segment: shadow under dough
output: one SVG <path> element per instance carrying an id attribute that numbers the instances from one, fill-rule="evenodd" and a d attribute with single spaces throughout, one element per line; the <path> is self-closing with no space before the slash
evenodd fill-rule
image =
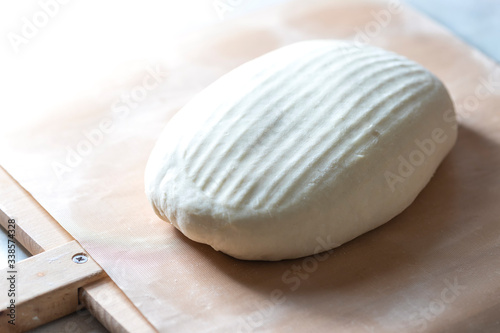
<path id="1" fill-rule="evenodd" d="M 476 236 L 483 242 L 493 242 L 497 237 L 494 227 L 494 213 L 482 213 L 500 204 L 500 191 L 485 191 L 485 186 L 500 189 L 500 146 L 468 128 L 460 127 L 457 143 L 438 169 L 430 182 L 407 209 L 387 223 L 329 252 L 326 260 L 313 264 L 313 257 L 308 257 L 277 262 L 247 261 L 238 260 L 212 249 L 208 246 L 191 241 L 178 232 L 179 237 L 197 251 L 208 261 L 237 282 L 254 291 L 268 297 L 275 288 L 283 291 L 289 306 L 310 306 L 312 298 L 317 305 L 328 303 L 332 309 L 340 309 L 346 316 L 362 306 L 377 307 L 378 311 L 387 311 L 402 299 L 377 304 L 379 299 L 387 295 L 414 295 L 419 281 L 427 279 L 434 272 L 458 265 L 464 261 L 463 255 L 470 252 L 478 239 L 469 239 L 478 224 L 482 225 L 482 234 Z"/>

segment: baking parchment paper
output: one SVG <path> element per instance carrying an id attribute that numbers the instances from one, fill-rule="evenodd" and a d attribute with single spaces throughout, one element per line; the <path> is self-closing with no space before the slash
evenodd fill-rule
<path id="1" fill-rule="evenodd" d="M 2 125 L 0 164 L 35 197 L 61 225 L 76 238 L 154 326 L 161 332 L 249 331 L 320 331 L 381 332 L 494 331 L 499 325 L 500 303 L 500 70 L 496 64 L 428 19 L 408 8 L 394 7 L 393 2 L 323 1 L 296 1 L 266 12 L 225 23 L 172 44 L 165 53 L 125 62 L 117 61 L 116 67 L 109 76 L 84 92 L 75 92 L 71 100 L 52 108 L 39 110 L 42 116 Z M 297 41 L 315 38 L 345 38 L 381 46 L 404 55 L 424 65 L 444 81 L 456 104 L 460 122 L 458 142 L 428 185 L 409 208 L 385 225 L 334 250 L 318 256 L 279 262 L 250 262 L 240 261 L 189 240 L 167 223 L 156 217 L 144 196 L 143 176 L 145 164 L 157 137 L 171 116 L 194 95 L 223 74 L 242 63 L 276 48 Z M 318 244 L 328 244 L 328 234 Z M 18 112 L 13 105 L 10 112 Z"/>

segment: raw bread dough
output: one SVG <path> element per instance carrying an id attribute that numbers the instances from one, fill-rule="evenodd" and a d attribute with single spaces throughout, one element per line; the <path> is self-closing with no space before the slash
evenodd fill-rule
<path id="1" fill-rule="evenodd" d="M 406 208 L 429 181 L 441 161 L 455 143 L 457 134 L 453 105 L 443 84 L 425 68 L 401 56 L 375 47 L 330 40 L 318 40 L 297 43 L 274 51 L 249 62 L 224 75 L 194 98 L 170 121 L 158 141 L 149 159 L 145 175 L 146 193 L 157 214 L 171 223 L 190 239 L 207 244 L 236 258 L 254 260 L 275 260 L 302 257 L 334 248 L 388 221 Z"/>

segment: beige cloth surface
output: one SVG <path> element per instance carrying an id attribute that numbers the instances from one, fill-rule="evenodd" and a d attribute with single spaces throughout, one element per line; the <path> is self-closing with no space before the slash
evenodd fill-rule
<path id="1" fill-rule="evenodd" d="M 350 1 L 298 1 L 234 22 L 229 22 L 183 40 L 166 52 L 132 62 L 117 62 L 117 70 L 90 91 L 48 111 L 36 120 L 10 124 L 2 133 L 0 162 L 94 258 L 159 331 L 193 332 L 214 331 L 268 331 L 433 332 L 498 331 L 500 312 L 500 70 L 493 62 L 429 20 L 407 8 L 383 17 L 390 9 L 386 3 Z M 458 142 L 429 184 L 410 207 L 387 224 L 321 256 L 281 262 L 247 262 L 235 260 L 204 245 L 194 243 L 155 216 L 144 195 L 143 174 L 146 161 L 156 139 L 170 117 L 192 96 L 224 73 L 244 62 L 280 46 L 301 40 L 317 38 L 355 38 L 358 31 L 364 32 L 369 42 L 400 53 L 424 65 L 445 82 L 457 106 L 460 125 Z"/>

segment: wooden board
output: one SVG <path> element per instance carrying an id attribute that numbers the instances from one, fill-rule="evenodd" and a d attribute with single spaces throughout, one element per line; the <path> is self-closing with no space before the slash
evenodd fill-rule
<path id="1" fill-rule="evenodd" d="M 394 13 L 386 25 L 377 14 L 390 10 L 385 2 L 319 1 L 297 2 L 207 31 L 203 34 L 189 38 L 161 54 L 160 64 L 169 70 L 168 78 L 127 116 L 116 123 L 115 130 L 63 181 L 56 181 L 50 162 L 66 160 L 66 146 L 75 147 L 82 141 L 82 132 L 101 127 L 102 120 L 113 115 L 110 108 L 123 91 L 129 91 L 142 82 L 144 73 L 133 69 L 125 62 L 91 91 L 57 108 L 47 110 L 46 117 L 31 127 L 25 126 L 11 136 L 16 138 L 5 151 L 4 165 L 64 227 L 76 238 L 158 330 L 283 331 L 333 330 L 363 332 L 478 331 L 498 331 L 500 307 L 499 236 L 500 167 L 499 70 L 493 62 L 429 20 L 410 10 Z M 318 38 L 360 38 L 400 53 L 424 65 L 444 81 L 456 103 L 460 124 L 457 144 L 423 192 L 407 210 L 383 226 L 356 239 L 329 254 L 327 259 L 313 266 L 309 259 L 273 263 L 241 262 L 190 241 L 155 217 L 143 194 L 143 172 L 149 151 L 165 123 L 185 102 L 218 77 L 240 64 L 273 49 L 300 40 Z"/>
<path id="2" fill-rule="evenodd" d="M 0 328 L 2 332 L 22 332 L 39 326 L 79 310 L 84 305 L 110 332 L 143 332 L 147 333 L 156 331 L 121 291 L 92 259 L 81 265 L 76 264 L 71 260 L 73 255 L 85 251 L 19 184 L 6 173 L 4 169 L 0 167 L 0 225 L 7 229 L 9 219 L 16 218 L 16 241 L 24 246 L 33 256 L 16 264 L 18 275 L 17 286 L 19 293 L 16 299 L 16 326 L 9 325 L 7 319 L 8 311 L 4 310 L 0 311 Z M 7 308 L 7 295 L 2 294 L 0 300 L 3 309 Z M 2 279 L 0 283 L 1 290 L 7 290 L 7 279 Z M 1 269 L 1 276 L 8 276 L 9 268 Z"/>

